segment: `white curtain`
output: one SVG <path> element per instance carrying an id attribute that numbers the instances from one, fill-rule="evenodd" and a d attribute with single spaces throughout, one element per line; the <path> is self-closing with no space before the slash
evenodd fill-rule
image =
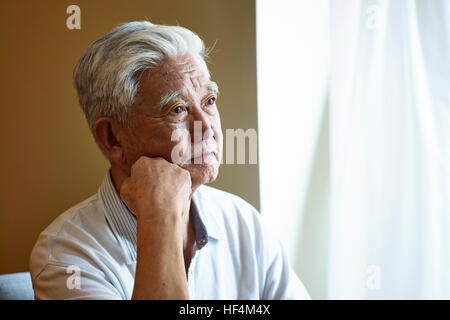
<path id="1" fill-rule="evenodd" d="M 284 244 L 291 258 L 295 256 L 298 228 L 302 219 L 299 208 L 303 207 L 307 191 L 309 177 L 319 132 L 319 128 L 323 115 L 328 73 L 329 31 L 328 0 L 315 1 L 312 7 L 308 1 L 291 1 L 287 0 L 273 1 L 257 1 L 257 50 L 258 72 L 258 108 L 259 160 L 261 200 L 261 209 L 263 216 L 273 227 Z"/>
<path id="2" fill-rule="evenodd" d="M 313 298 L 350 299 L 410 299 L 450 298 L 450 0 L 320 0 L 280 0 L 276 1 L 258 0 L 256 4 L 258 75 L 258 116 L 261 211 L 287 249 L 291 262 Z"/>
<path id="3" fill-rule="evenodd" d="M 258 96 L 258 128 L 261 205 L 261 213 L 285 247 L 291 262 L 313 298 L 326 298 L 327 258 L 327 241 L 324 220 L 315 204 L 323 202 L 328 193 L 321 190 L 317 193 L 310 193 L 310 182 L 315 176 L 312 172 L 317 160 L 316 152 L 318 143 L 322 140 L 321 130 L 326 114 L 327 85 L 329 70 L 329 0 L 300 1 L 296 0 L 257 0 L 256 5 Z M 314 204 L 310 206 L 312 194 L 316 195 Z M 306 212 L 305 207 L 314 208 Z M 329 172 L 324 164 L 324 172 Z"/>
<path id="4" fill-rule="evenodd" d="M 332 0 L 330 10 L 331 26 L 330 41 L 330 85 L 329 108 L 331 197 L 330 201 L 328 299 L 413 299 L 450 298 L 450 0 L 415 0 L 367 1 Z"/>

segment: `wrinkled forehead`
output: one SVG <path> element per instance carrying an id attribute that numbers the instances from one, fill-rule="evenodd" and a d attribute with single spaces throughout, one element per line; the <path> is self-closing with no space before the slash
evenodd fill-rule
<path id="1" fill-rule="evenodd" d="M 141 102 L 152 105 L 158 105 L 162 97 L 169 93 L 177 91 L 186 95 L 194 93 L 200 93 L 208 89 L 210 83 L 209 74 L 190 56 L 176 59 L 168 59 L 163 61 L 160 66 L 145 71 L 142 75 L 139 88 L 139 94 L 142 101 Z"/>
<path id="2" fill-rule="evenodd" d="M 209 76 L 206 70 L 200 66 L 201 65 L 190 56 L 188 55 L 175 59 L 167 59 L 162 62 L 159 68 L 162 76 L 171 79 L 181 79 L 192 78 L 199 79 L 204 78 L 209 79 Z"/>

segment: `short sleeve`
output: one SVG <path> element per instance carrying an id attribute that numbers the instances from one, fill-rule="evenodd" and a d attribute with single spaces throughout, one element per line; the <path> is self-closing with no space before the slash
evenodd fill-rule
<path id="1" fill-rule="evenodd" d="M 275 241 L 274 246 L 274 251 L 270 252 L 270 259 L 265 271 L 265 280 L 262 299 L 267 300 L 307 300 L 311 299 L 303 284 L 298 277 L 289 264 L 288 258 L 280 242 Z"/>
<path id="2" fill-rule="evenodd" d="M 122 298 L 117 289 L 97 270 L 89 270 L 85 268 L 81 269 L 77 267 L 74 268 L 68 265 L 63 265 L 47 264 L 43 269 L 33 280 L 33 287 L 35 294 L 35 299 L 44 300 L 54 300 L 52 299 L 64 300 L 68 299 L 73 300 L 121 300 Z"/>
<path id="3" fill-rule="evenodd" d="M 262 271 L 264 280 L 261 299 L 272 300 L 307 300 L 311 299 L 305 287 L 290 265 L 288 257 L 281 242 L 275 236 L 264 218 L 258 213 L 258 223 L 257 232 L 259 239 L 260 246 L 259 250 L 262 255 Z"/>

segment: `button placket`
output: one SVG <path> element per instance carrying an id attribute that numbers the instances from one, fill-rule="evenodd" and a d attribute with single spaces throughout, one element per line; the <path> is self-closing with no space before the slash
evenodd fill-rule
<path id="1" fill-rule="evenodd" d="M 197 241 L 195 246 L 194 253 L 194 254 L 191 260 L 191 262 L 188 271 L 188 283 L 190 295 L 190 297 L 192 300 L 194 296 L 195 298 L 195 275 L 194 271 L 196 270 L 199 250 L 198 247 L 198 243 Z"/>

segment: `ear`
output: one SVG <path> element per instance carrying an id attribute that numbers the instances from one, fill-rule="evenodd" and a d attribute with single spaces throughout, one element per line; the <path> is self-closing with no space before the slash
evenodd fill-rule
<path id="1" fill-rule="evenodd" d="M 118 137 L 118 133 L 120 128 L 116 121 L 110 118 L 106 117 L 98 118 L 92 127 L 92 131 L 95 139 L 102 151 L 111 161 L 121 164 L 125 164 L 125 158 L 122 146 Z"/>

